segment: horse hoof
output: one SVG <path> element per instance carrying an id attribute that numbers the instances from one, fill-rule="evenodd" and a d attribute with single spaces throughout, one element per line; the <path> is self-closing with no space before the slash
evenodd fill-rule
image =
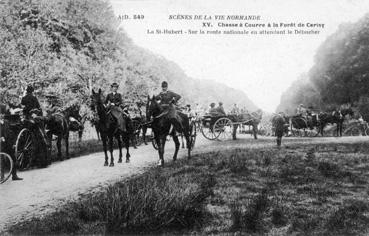
<path id="1" fill-rule="evenodd" d="M 174 162 L 177 161 L 177 157 L 173 157 L 173 160 Z"/>
<path id="2" fill-rule="evenodd" d="M 120 159 L 119 158 L 118 163 L 122 163 L 122 159 Z"/>
<path id="3" fill-rule="evenodd" d="M 126 159 L 126 163 L 130 163 L 130 159 Z"/>
<path id="4" fill-rule="evenodd" d="M 110 163 L 109 167 L 114 167 L 114 163 Z"/>
<path id="5" fill-rule="evenodd" d="M 158 164 L 157 165 L 162 167 L 163 165 L 164 167 L 164 161 L 163 160 L 159 160 Z"/>
<path id="6" fill-rule="evenodd" d="M 106 162 L 105 161 L 104 166 L 108 166 L 108 162 Z"/>

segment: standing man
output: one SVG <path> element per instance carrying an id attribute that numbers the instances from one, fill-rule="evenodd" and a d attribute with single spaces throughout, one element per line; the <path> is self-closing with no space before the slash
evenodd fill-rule
<path id="1" fill-rule="evenodd" d="M 119 86 L 117 83 L 113 83 L 112 85 L 111 83 L 111 88 L 112 92 L 108 94 L 105 103 L 108 107 L 109 105 L 112 114 L 116 119 L 117 120 L 118 128 L 121 132 L 127 132 L 126 124 L 124 116 L 123 117 L 124 112 L 122 108 L 120 107 L 123 105 L 122 96 L 121 94 L 117 92 Z"/>

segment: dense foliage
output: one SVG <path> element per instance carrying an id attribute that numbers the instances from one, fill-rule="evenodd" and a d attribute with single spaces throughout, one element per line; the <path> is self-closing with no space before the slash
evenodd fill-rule
<path id="1" fill-rule="evenodd" d="M 369 87 L 369 15 L 365 15 L 362 19 L 355 23 L 348 23 L 340 25 L 337 31 L 329 37 L 326 40 L 319 48 L 315 56 L 315 63 L 309 72 L 307 82 L 302 84 L 298 82 L 294 83 L 283 96 L 279 110 L 287 109 L 285 107 L 293 107 L 300 102 L 304 102 L 322 108 L 329 106 L 338 106 L 344 104 L 356 105 L 363 97 L 368 95 Z"/>
<path id="2" fill-rule="evenodd" d="M 5 0 L 0 2 L 0 76 L 0 97 L 1 101 L 17 103 L 27 84 L 32 83 L 36 88 L 36 95 L 42 99 L 47 94 L 52 93 L 57 95 L 65 106 L 71 103 L 87 103 L 90 88 L 100 88 L 107 93 L 112 82 L 118 82 L 127 102 L 132 103 L 141 103 L 146 100 L 146 96 L 158 88 L 162 80 L 168 80 L 170 84 L 170 89 L 179 91 L 183 97 L 183 102 L 190 103 L 197 102 L 206 106 L 211 102 L 223 101 L 224 104 L 229 106 L 233 103 L 238 103 L 252 110 L 256 108 L 250 100 L 243 93 L 220 84 L 189 78 L 176 64 L 134 45 L 122 28 L 119 27 L 119 23 L 108 1 L 104 0 L 31 0 L 27 1 L 19 0 Z"/>

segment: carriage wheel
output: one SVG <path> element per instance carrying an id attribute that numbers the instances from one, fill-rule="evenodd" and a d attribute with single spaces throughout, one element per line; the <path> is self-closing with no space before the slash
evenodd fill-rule
<path id="1" fill-rule="evenodd" d="M 369 128 L 365 128 L 365 130 L 364 134 L 367 136 L 369 136 Z"/>
<path id="2" fill-rule="evenodd" d="M 221 141 L 229 139 L 232 137 L 233 128 L 233 124 L 231 120 L 228 118 L 219 118 L 214 124 L 213 128 L 214 132 L 216 135 L 218 140 L 222 140 Z"/>
<path id="3" fill-rule="evenodd" d="M 197 129 L 196 124 L 195 122 L 191 122 L 190 125 L 190 150 L 193 150 L 194 146 L 195 146 Z"/>
<path id="4" fill-rule="evenodd" d="M 18 135 L 15 146 L 15 156 L 19 170 L 30 168 L 34 153 L 34 145 L 32 136 L 31 131 L 25 128 L 21 130 L 21 131 Z"/>
<path id="5" fill-rule="evenodd" d="M 14 168 L 13 163 L 11 156 L 5 153 L 1 152 L 0 155 L 0 184 L 1 184 L 8 180 L 12 173 L 12 169 Z"/>
<path id="6" fill-rule="evenodd" d="M 213 130 L 211 126 L 207 127 L 203 126 L 201 126 L 201 132 L 204 137 L 209 140 L 213 140 L 217 139 L 217 138 L 219 135 L 219 133 L 217 133 L 213 132 Z"/>
<path id="7" fill-rule="evenodd" d="M 353 127 L 350 132 L 350 135 L 353 136 L 362 136 L 362 132 L 361 132 L 360 128 L 356 127 Z"/>

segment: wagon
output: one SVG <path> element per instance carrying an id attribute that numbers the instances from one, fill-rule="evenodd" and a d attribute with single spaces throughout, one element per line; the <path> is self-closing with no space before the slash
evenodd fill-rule
<path id="1" fill-rule="evenodd" d="M 248 114 L 244 114 L 236 115 L 234 114 L 218 116 L 207 115 L 203 116 L 201 123 L 201 132 L 206 139 L 213 140 L 219 140 L 221 141 L 229 139 L 232 137 L 234 140 L 236 137 L 236 131 L 239 125 L 252 125 L 255 138 L 257 138 L 257 125 L 260 121 L 262 117 L 256 117 L 252 115 L 247 113 Z"/>
<path id="2" fill-rule="evenodd" d="M 42 132 L 43 127 L 36 126 L 35 123 L 29 120 L 25 120 L 20 113 L 15 114 L 11 114 L 5 115 L 5 119 L 9 120 L 10 126 L 10 130 L 16 137 L 14 145 L 14 153 L 15 159 L 17 163 L 17 167 L 22 170 L 30 167 L 36 160 L 36 156 L 40 157 L 39 161 L 41 164 L 41 166 L 45 166 L 46 162 L 50 160 L 51 150 L 51 145 L 48 144 L 46 137 L 41 133 L 45 133 L 45 130 Z M 38 145 L 39 141 L 42 144 Z"/>

